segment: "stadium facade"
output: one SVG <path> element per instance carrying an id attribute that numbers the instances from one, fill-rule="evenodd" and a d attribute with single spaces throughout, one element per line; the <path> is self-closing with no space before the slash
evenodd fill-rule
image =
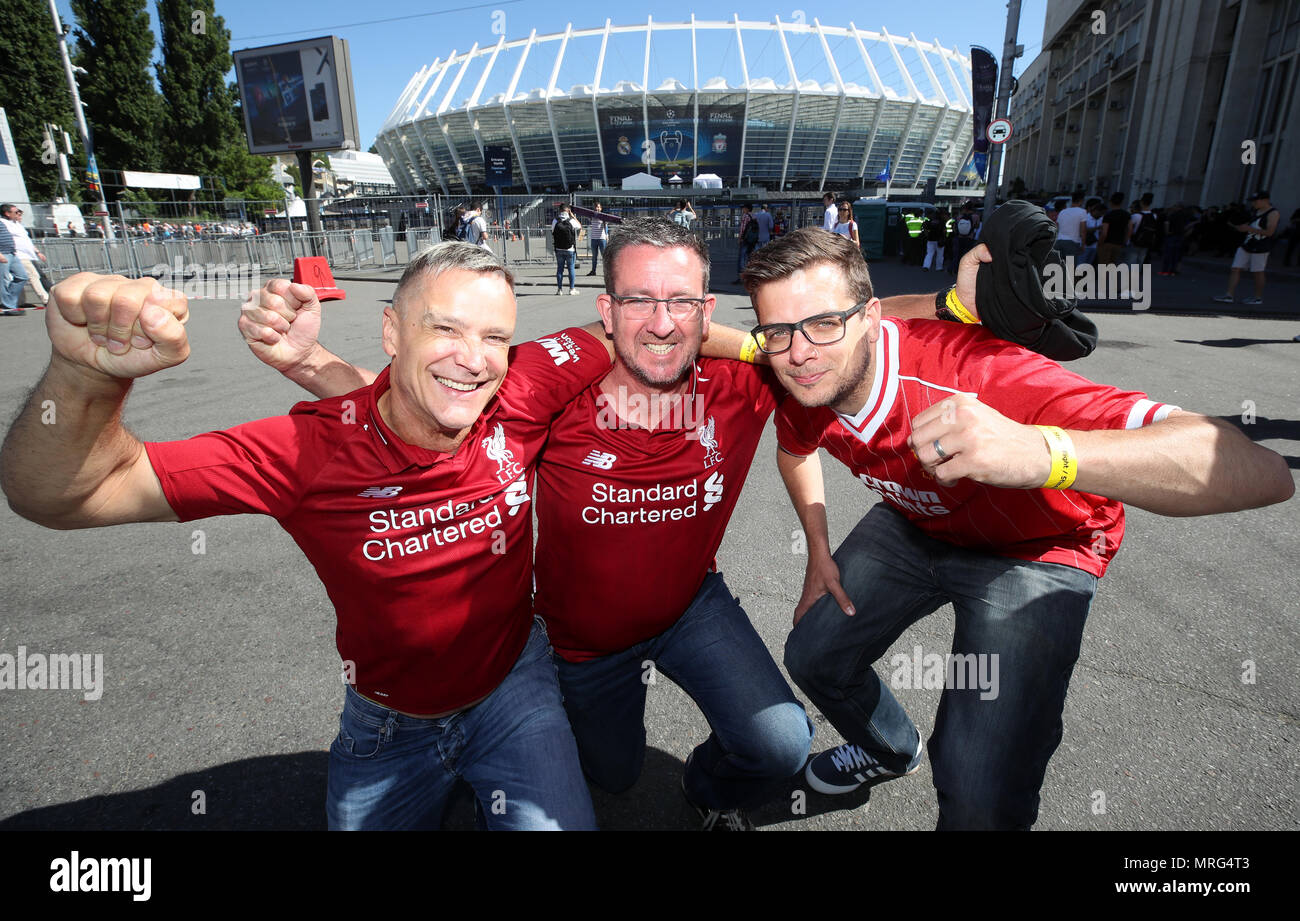
<path id="1" fill-rule="evenodd" d="M 511 188 L 528 192 L 620 187 L 622 179 L 643 171 L 690 186 L 695 175 L 713 173 L 728 187 L 750 184 L 776 190 L 843 188 L 875 183 L 888 167 L 892 189 L 920 187 L 933 177 L 939 186 L 969 185 L 972 126 L 970 58 L 933 40 L 809 22 L 692 21 L 601 26 L 507 41 L 504 33 L 494 42 L 434 60 L 412 77 L 377 136 L 376 144 L 402 194 L 473 194 L 485 188 L 484 150 L 505 147 L 511 156 Z"/>

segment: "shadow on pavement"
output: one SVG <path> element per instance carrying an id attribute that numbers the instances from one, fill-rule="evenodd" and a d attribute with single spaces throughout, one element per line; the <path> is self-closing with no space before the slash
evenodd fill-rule
<path id="1" fill-rule="evenodd" d="M 1226 348 L 1237 348 L 1260 344 L 1293 343 L 1293 339 L 1288 338 L 1274 339 L 1257 339 L 1232 338 L 1228 339 L 1208 340 L 1193 340 L 1175 339 L 1176 342 L 1184 344 L 1193 344 L 1211 347 Z"/>

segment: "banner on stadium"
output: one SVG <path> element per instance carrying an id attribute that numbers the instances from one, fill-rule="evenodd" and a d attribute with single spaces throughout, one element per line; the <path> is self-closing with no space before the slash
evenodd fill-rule
<path id="1" fill-rule="evenodd" d="M 739 159 L 744 119 L 744 106 L 700 106 L 698 127 L 692 104 L 681 107 L 653 106 L 648 108 L 646 122 L 637 109 L 602 110 L 600 128 L 607 178 L 612 184 L 642 171 L 666 180 L 676 174 L 691 175 L 695 172 L 717 174 L 728 184 L 737 183 L 740 166 Z"/>
<path id="2" fill-rule="evenodd" d="M 984 178 L 990 142 L 987 137 L 987 128 L 992 119 L 996 92 L 998 65 L 992 53 L 987 49 L 980 46 L 971 46 L 972 97 L 975 166 L 981 177 Z"/>

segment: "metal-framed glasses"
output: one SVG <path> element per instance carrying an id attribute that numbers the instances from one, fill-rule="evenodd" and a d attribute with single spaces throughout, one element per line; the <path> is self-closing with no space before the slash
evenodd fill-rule
<path id="1" fill-rule="evenodd" d="M 829 345 L 842 341 L 846 332 L 847 319 L 862 310 L 869 301 L 861 301 L 845 311 L 829 312 L 806 318 L 796 323 L 778 323 L 755 326 L 751 332 L 760 350 L 769 355 L 785 353 L 791 347 L 795 330 L 799 330 L 812 345 Z"/>
<path id="2" fill-rule="evenodd" d="M 643 320 L 651 318 L 656 312 L 660 303 L 665 304 L 670 317 L 675 320 L 689 320 L 699 315 L 705 303 L 705 298 L 683 298 L 659 299 L 643 296 L 623 296 L 611 294 L 610 299 L 621 304 L 625 317 L 635 320 Z"/>

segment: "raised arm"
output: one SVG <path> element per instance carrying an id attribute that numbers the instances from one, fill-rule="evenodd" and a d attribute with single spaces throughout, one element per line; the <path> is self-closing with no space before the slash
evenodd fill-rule
<path id="1" fill-rule="evenodd" d="M 977 319 L 979 315 L 976 303 L 976 282 L 980 264 L 993 261 L 986 244 L 978 244 L 966 253 L 959 262 L 956 283 L 956 295 L 961 302 Z M 936 316 L 935 293 L 898 295 L 881 299 L 881 316 L 891 316 L 903 319 L 930 319 Z"/>
<path id="2" fill-rule="evenodd" d="M 163 288 L 154 280 L 78 273 L 53 288 L 45 321 L 53 348 L 49 366 L 10 429 L 0 453 L 0 483 L 12 509 L 21 516 L 50 528 L 72 529 L 139 521 L 176 521 L 142 444 L 121 425 L 122 410 L 134 379 L 183 362 L 189 350 L 183 323 L 188 314 L 185 296 Z"/>
<path id="3" fill-rule="evenodd" d="M 796 625 L 816 600 L 830 592 L 848 616 L 855 614 L 854 606 L 841 585 L 838 568 L 832 557 L 828 535 L 824 486 L 819 455 L 815 452 L 802 458 L 777 447 L 777 465 L 805 534 L 807 544 L 808 560 L 802 594 L 794 612 L 793 621 Z"/>
<path id="4" fill-rule="evenodd" d="M 1073 445 L 1077 474 L 1071 488 L 1124 502 L 1163 515 L 1183 517 L 1237 511 L 1283 502 L 1294 494 L 1294 481 L 1283 457 L 1250 441 L 1230 424 L 1204 416 L 1175 410 L 1164 420 L 1136 429 L 1065 431 Z M 1053 470 L 1053 452 L 1039 428 L 1012 421 L 969 394 L 959 394 L 930 407 L 915 418 L 909 443 L 926 469 L 944 486 L 967 476 L 980 483 L 1011 488 L 1041 488 Z M 945 458 L 941 459 L 934 445 L 937 440 Z"/>

